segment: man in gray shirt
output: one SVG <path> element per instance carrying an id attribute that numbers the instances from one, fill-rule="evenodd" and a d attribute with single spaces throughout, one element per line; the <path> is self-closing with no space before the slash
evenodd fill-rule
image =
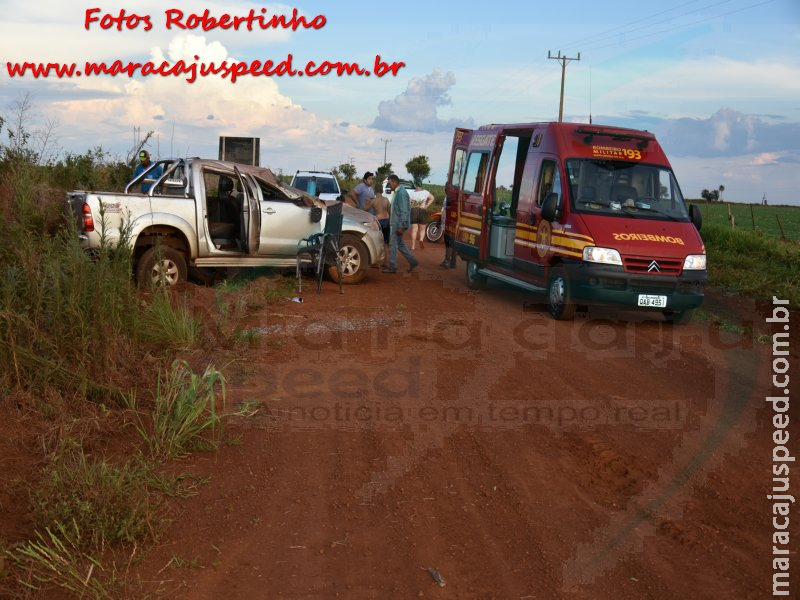
<path id="1" fill-rule="evenodd" d="M 388 177 L 388 185 L 395 192 L 392 204 L 390 223 L 389 261 L 387 266 L 381 270 L 385 273 L 397 273 L 397 255 L 398 249 L 409 263 L 409 272 L 413 271 L 419 263 L 403 239 L 403 234 L 410 226 L 410 204 L 408 192 L 400 183 L 398 176 L 393 174 Z"/>
<path id="2" fill-rule="evenodd" d="M 364 210 L 366 203 L 370 200 L 375 197 L 375 193 L 373 189 L 374 178 L 374 174 L 368 171 L 364 175 L 362 181 L 351 191 L 349 195 L 352 205 L 360 209 Z"/>

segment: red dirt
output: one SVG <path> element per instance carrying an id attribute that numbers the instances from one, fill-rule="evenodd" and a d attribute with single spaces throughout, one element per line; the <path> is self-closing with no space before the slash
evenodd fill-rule
<path id="1" fill-rule="evenodd" d="M 153 593 L 179 599 L 224 598 L 568 598 L 572 599 L 761 598 L 772 594 L 771 478 L 772 422 L 763 399 L 772 392 L 770 346 L 724 332 L 708 321 L 696 320 L 688 327 L 672 327 L 634 313 L 623 315 L 599 308 L 570 322 L 555 322 L 522 291 L 491 283 L 488 292 L 467 291 L 462 268 L 441 270 L 442 244 L 416 252 L 422 263 L 418 273 L 387 275 L 372 271 L 366 284 L 346 287 L 343 295 L 329 282 L 319 296 L 307 290 L 302 304 L 288 301 L 257 310 L 248 319 L 259 340 L 229 370 L 229 407 L 259 408 L 255 416 L 230 419 L 221 451 L 196 455 L 169 468 L 212 479 L 192 498 L 172 502 L 174 521 L 134 568 L 131 598 Z M 764 316 L 752 302 L 709 294 L 708 303 L 733 323 L 752 322 L 763 329 Z M 798 439 L 800 414 L 791 408 L 790 438 Z M 196 287 L 196 298 L 212 300 L 214 291 Z M 792 341 L 797 340 L 797 314 L 793 314 Z M 798 594 L 800 575 L 794 575 L 792 593 Z M 800 532 L 792 518 L 792 539 Z"/>

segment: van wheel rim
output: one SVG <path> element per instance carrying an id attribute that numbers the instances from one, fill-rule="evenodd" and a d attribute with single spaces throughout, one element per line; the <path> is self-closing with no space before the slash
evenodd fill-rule
<path id="1" fill-rule="evenodd" d="M 468 274 L 470 281 L 475 281 L 478 269 L 478 265 L 474 262 L 470 261 L 468 264 Z"/>
<path id="2" fill-rule="evenodd" d="M 565 284 L 562 277 L 557 277 L 551 282 L 549 297 L 551 306 L 556 310 L 561 308 L 565 303 Z"/>

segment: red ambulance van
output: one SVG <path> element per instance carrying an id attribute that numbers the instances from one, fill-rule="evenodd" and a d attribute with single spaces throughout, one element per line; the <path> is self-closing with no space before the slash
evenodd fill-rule
<path id="1" fill-rule="evenodd" d="M 557 319 L 572 319 L 577 306 L 599 303 L 659 312 L 671 323 L 688 323 L 695 308 L 701 305 L 707 276 L 705 247 L 699 234 L 701 214 L 695 205 L 687 208 L 672 169 L 653 133 L 603 125 L 564 123 L 529 123 L 483 126 L 476 130 L 455 129 L 446 193 L 448 201 L 446 227 L 458 255 L 465 261 L 469 287 L 480 288 L 491 278 L 546 295 L 550 313 Z"/>

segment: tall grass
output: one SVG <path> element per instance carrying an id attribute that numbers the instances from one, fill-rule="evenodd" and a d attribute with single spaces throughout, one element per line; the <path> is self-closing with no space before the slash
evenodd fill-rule
<path id="1" fill-rule="evenodd" d="M 78 597 L 99 600 L 114 598 L 119 585 L 116 569 L 106 569 L 86 548 L 81 529 L 77 522 L 73 521 L 68 524 L 56 523 L 51 527 L 45 528 L 44 533 L 37 531 L 35 538 L 6 553 L 17 566 L 19 571 L 25 575 L 20 580 L 28 589 L 37 590 L 55 586 L 73 594 Z"/>
<path id="2" fill-rule="evenodd" d="M 200 322 L 191 313 L 186 303 L 175 299 L 172 293 L 164 287 L 154 287 L 150 304 L 144 310 L 138 323 L 138 336 L 145 342 L 156 345 L 161 348 L 173 350 L 187 349 L 195 345 L 200 339 Z"/>
<path id="3" fill-rule="evenodd" d="M 0 384 L 6 388 L 13 386 L 40 390 L 51 385 L 58 389 L 103 390 L 103 374 L 130 354 L 130 341 L 136 329 L 138 303 L 130 288 L 131 258 L 126 246 L 115 250 L 106 246 L 93 258 L 88 257 L 79 246 L 77 232 L 66 227 L 55 235 L 33 228 L 32 223 L 46 221 L 30 216 L 37 210 L 45 214 L 49 203 L 54 202 L 53 192 L 40 185 L 32 185 L 0 198 L 0 206 L 7 217 L 0 222 L 0 370 Z"/>
<path id="4" fill-rule="evenodd" d="M 87 534 L 81 537 L 81 545 L 85 548 L 99 548 L 107 543 L 130 542 L 155 537 L 162 514 L 161 504 L 157 497 L 151 495 L 148 486 L 150 467 L 141 461 L 134 461 L 117 466 L 104 459 L 89 457 L 81 450 L 71 450 L 63 454 L 56 454 L 47 467 L 45 480 L 31 494 L 33 511 L 37 522 L 51 527 L 56 523 L 76 523 Z"/>
<path id="5" fill-rule="evenodd" d="M 800 309 L 800 247 L 795 244 L 783 242 L 753 231 L 739 230 L 733 231 L 725 227 L 710 225 L 703 227 L 701 233 L 706 246 L 709 268 L 709 280 L 711 284 L 736 291 L 741 294 L 768 301 L 774 296 L 784 300 L 789 300 L 792 307 Z"/>
<path id="6" fill-rule="evenodd" d="M 149 420 L 140 418 L 136 428 L 148 444 L 153 457 L 159 459 L 175 457 L 208 446 L 216 447 L 222 432 L 222 409 L 225 403 L 225 380 L 220 372 L 209 366 L 201 376 L 195 374 L 185 361 L 175 361 L 168 372 L 161 375 Z"/>

